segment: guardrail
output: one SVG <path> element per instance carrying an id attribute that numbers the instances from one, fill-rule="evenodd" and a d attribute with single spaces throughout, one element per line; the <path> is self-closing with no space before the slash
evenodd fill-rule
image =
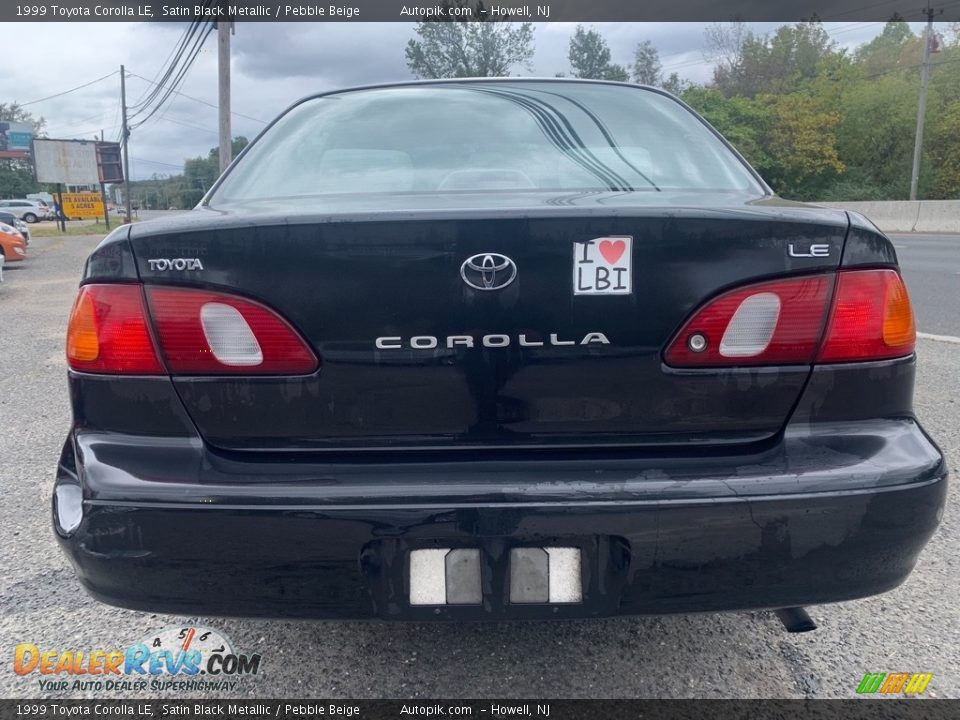
<path id="1" fill-rule="evenodd" d="M 884 201 L 842 202 L 838 203 L 824 202 L 815 204 L 859 212 L 867 217 L 885 232 L 909 232 L 960 233 L 960 200 L 938 200 L 934 201 Z"/>

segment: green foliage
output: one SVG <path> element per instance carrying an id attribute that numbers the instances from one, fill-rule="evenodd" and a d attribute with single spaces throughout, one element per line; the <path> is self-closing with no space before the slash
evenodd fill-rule
<path id="1" fill-rule="evenodd" d="M 639 84 L 650 85 L 657 85 L 661 84 L 662 68 L 658 51 L 650 40 L 646 40 L 636 46 L 632 71 L 633 81 Z"/>
<path id="2" fill-rule="evenodd" d="M 955 100 L 932 121 L 927 146 L 932 178 L 930 196 L 935 199 L 948 199 L 960 197 L 960 100 Z M 921 174 L 921 180 L 925 179 Z"/>
<path id="3" fill-rule="evenodd" d="M 766 178 L 775 169 L 775 162 L 769 150 L 768 131 L 773 121 L 772 110 L 769 106 L 744 97 L 726 98 L 718 89 L 694 86 L 687 89 L 682 95 L 682 99 L 694 108 L 743 154 L 746 159 Z"/>
<path id="4" fill-rule="evenodd" d="M 841 156 L 850 166 L 868 169 L 872 181 L 887 190 L 893 198 L 904 198 L 908 196 L 913 153 L 918 85 L 917 78 L 891 75 L 868 82 L 851 83 L 841 99 L 839 109 L 844 119 L 837 131 L 837 144 Z"/>
<path id="5" fill-rule="evenodd" d="M 743 24 L 715 25 L 707 29 L 708 56 L 715 64 L 713 83 L 708 87 L 687 87 L 681 96 L 719 129 L 744 155 L 779 194 L 798 199 L 847 200 L 906 199 L 909 194 L 923 43 L 903 21 L 889 21 L 880 35 L 851 53 L 835 47 L 818 22 L 787 24 L 768 37 L 755 36 Z M 920 198 L 960 198 L 960 32 L 954 32 L 932 57 L 919 188 Z"/>
<path id="6" fill-rule="evenodd" d="M 409 39 L 405 52 L 408 68 L 415 77 L 421 79 L 472 77 L 495 77 L 508 76 L 516 65 L 528 69 L 534 50 L 532 23 L 497 22 L 477 20 L 484 5 L 481 1 L 474 9 L 473 19 L 418 22 L 415 29 L 418 39 Z M 441 6 L 462 8 L 471 7 L 463 0 L 444 0 Z"/>
<path id="7" fill-rule="evenodd" d="M 839 157 L 835 134 L 840 121 L 840 114 L 822 106 L 817 98 L 800 93 L 786 95 L 762 96 L 758 99 L 772 108 L 773 123 L 770 128 L 769 145 L 771 155 L 777 160 L 767 177 L 768 181 L 782 193 L 790 197 L 804 198 L 808 187 L 840 174 L 846 169 Z"/>
<path id="8" fill-rule="evenodd" d="M 206 157 L 198 157 L 185 160 L 183 174 L 165 177 L 155 175 L 149 180 L 134 181 L 130 183 L 131 197 L 135 205 L 144 208 L 156 208 L 165 209 L 171 207 L 178 209 L 188 209 L 196 205 L 219 176 L 219 147 L 210 149 Z M 232 142 L 232 154 L 234 158 L 249 143 L 245 136 L 236 136 Z"/>
<path id="9" fill-rule="evenodd" d="M 40 191 L 42 186 L 35 181 L 33 169 L 30 161 L 18 159 L 0 159 L 0 198 L 22 197 L 28 193 L 32 193 Z M 13 122 L 32 123 L 35 136 L 43 136 L 46 123 L 42 117 L 36 118 L 28 111 L 21 107 L 16 103 L 0 103 L 0 119 Z"/>
<path id="10" fill-rule="evenodd" d="M 740 95 L 751 97 L 763 93 L 778 93 L 794 91 L 805 81 L 816 77 L 821 61 L 834 52 L 834 45 L 819 22 L 802 22 L 779 27 L 771 38 L 758 36 L 749 31 L 736 35 L 732 34 L 725 41 L 732 44 L 723 50 L 724 61 L 717 66 L 714 73 L 714 85 L 727 96 Z"/>
<path id="11" fill-rule="evenodd" d="M 627 70 L 623 65 L 611 64 L 611 52 L 603 36 L 597 31 L 593 29 L 587 30 L 582 26 L 578 25 L 570 41 L 568 57 L 572 70 L 573 77 L 587 79 L 627 81 L 629 77 Z"/>
<path id="12" fill-rule="evenodd" d="M 43 117 L 35 118 L 30 111 L 24 109 L 17 102 L 11 103 L 0 103 L 0 120 L 15 122 L 32 123 L 35 136 L 43 136 L 45 133 L 46 122 Z"/>
<path id="13" fill-rule="evenodd" d="M 33 169 L 27 161 L 8 159 L 0 159 L 0 198 L 7 198 L 22 197 L 29 193 L 40 191 L 40 185 L 35 181 Z"/>

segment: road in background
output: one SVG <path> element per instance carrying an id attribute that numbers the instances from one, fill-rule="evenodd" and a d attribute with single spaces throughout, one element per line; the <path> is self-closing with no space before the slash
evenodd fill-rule
<path id="1" fill-rule="evenodd" d="M 262 653 L 262 672 L 221 696 L 349 698 L 404 697 L 526 698 L 597 697 L 856 697 L 855 689 L 866 672 L 933 672 L 926 696 L 960 698 L 960 554 L 960 504 L 953 484 L 943 522 L 907 583 L 891 592 L 866 600 L 809 608 L 821 629 L 802 635 L 787 635 L 772 614 L 764 612 L 521 623 L 403 624 L 272 621 L 168 616 L 110 608 L 88 597 L 55 542 L 50 523 L 50 501 L 56 462 L 70 423 L 63 348 L 65 328 L 84 259 L 99 240 L 90 236 L 35 239 L 27 262 L 8 267 L 0 291 L 0 518 L 0 697 L 58 698 L 92 696 L 95 692 L 41 692 L 36 675 L 21 678 L 12 671 L 13 648 L 19 643 L 34 643 L 43 648 L 84 651 L 124 648 L 160 628 L 198 623 L 223 631 L 241 653 Z M 916 409 L 927 430 L 942 446 L 952 468 L 960 467 L 960 344 L 920 340 Z M 897 238 L 918 305 L 921 330 L 959 333 L 940 310 L 950 299 L 923 292 L 939 268 L 916 238 Z M 939 238 L 932 252 L 956 258 Z M 135 692 L 117 692 L 113 696 L 135 698 Z M 196 537 L 195 542 L 215 542 L 216 538 Z"/>
<path id="2" fill-rule="evenodd" d="M 889 237 L 893 240 L 904 277 L 914 305 L 918 330 L 927 333 L 960 337 L 960 235 L 942 234 L 897 234 L 890 233 Z"/>

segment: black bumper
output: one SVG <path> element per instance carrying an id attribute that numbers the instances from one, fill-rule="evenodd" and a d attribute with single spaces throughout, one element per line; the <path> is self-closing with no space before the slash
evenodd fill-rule
<path id="1" fill-rule="evenodd" d="M 329 618 L 448 619 L 575 617 L 775 608 L 847 600 L 887 591 L 905 580 L 943 513 L 947 472 L 941 453 L 913 420 L 901 419 L 790 429 L 776 444 L 751 454 L 689 458 L 597 456 L 554 460 L 503 460 L 333 464 L 256 462 L 213 455 L 194 439 L 151 441 L 149 448 L 129 437 L 74 432 L 65 447 L 57 482 L 83 486 L 83 520 L 72 534 L 57 533 L 86 590 L 105 602 L 135 609 L 186 614 Z M 438 546 L 481 548 L 483 605 L 414 607 L 409 604 L 405 560 L 410 549 Z M 509 548 L 531 544 L 581 547 L 583 603 L 572 605 L 511 605 L 507 585 Z"/>

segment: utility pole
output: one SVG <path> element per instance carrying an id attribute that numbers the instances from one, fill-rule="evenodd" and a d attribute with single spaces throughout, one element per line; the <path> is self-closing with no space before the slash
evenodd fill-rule
<path id="1" fill-rule="evenodd" d="M 234 24 L 230 21 L 219 20 L 218 25 L 218 68 L 219 148 L 219 170 L 221 175 L 232 160 L 232 146 L 230 100 L 230 35 Z"/>
<path id="2" fill-rule="evenodd" d="M 101 200 L 103 204 L 105 225 L 107 230 L 110 230 L 110 222 L 106 196 L 105 183 L 101 181 L 100 185 L 101 193 Z M 104 130 L 101 129 L 100 134 L 100 143 L 103 145 L 105 138 Z M 101 174 L 102 179 L 102 165 L 100 162 L 100 153 L 98 149 L 97 156 L 99 165 L 100 164 Z"/>
<path id="3" fill-rule="evenodd" d="M 121 95 L 122 117 L 122 145 L 124 165 L 124 190 L 125 212 L 126 223 L 132 222 L 132 204 L 130 192 L 130 182 L 129 159 L 128 142 L 129 132 L 127 114 L 125 83 L 125 67 L 121 64 Z"/>
<path id="4" fill-rule="evenodd" d="M 931 46 L 933 42 L 933 23 L 934 11 L 929 5 L 924 11 L 927 16 L 927 25 L 924 36 L 924 46 L 921 79 L 914 151 L 911 177 L 910 196 L 911 201 L 917 200 L 917 196 L 922 149 L 922 145 L 925 115 L 927 88 L 929 73 Z"/>

